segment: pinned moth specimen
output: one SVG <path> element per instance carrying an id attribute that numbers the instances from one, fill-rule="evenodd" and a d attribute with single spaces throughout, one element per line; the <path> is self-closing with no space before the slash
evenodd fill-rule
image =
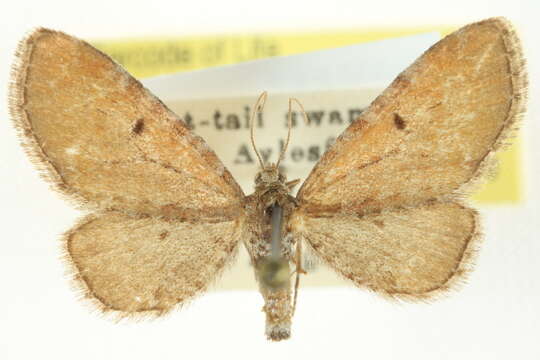
<path id="1" fill-rule="evenodd" d="M 45 178 L 67 198 L 89 212 L 64 237 L 66 260 L 85 296 L 101 308 L 123 316 L 162 315 L 204 291 L 232 260 L 241 242 L 247 248 L 265 304 L 267 337 L 275 341 L 289 338 L 299 276 L 303 273 L 301 248 L 308 248 L 331 268 L 356 285 L 394 299 L 417 300 L 434 298 L 461 282 L 470 268 L 480 237 L 478 212 L 466 205 L 464 197 L 490 166 L 495 151 L 504 143 L 524 111 L 527 81 L 520 43 L 510 23 L 499 17 L 464 26 L 430 48 L 406 70 L 351 124 L 323 156 L 293 197 L 290 191 L 299 181 L 288 181 L 277 164 L 263 162 L 255 178 L 255 192 L 247 197 L 205 141 L 191 132 L 185 123 L 116 63 L 91 45 L 61 32 L 40 28 L 21 41 L 14 66 L 10 95 L 10 111 L 24 147 Z"/>

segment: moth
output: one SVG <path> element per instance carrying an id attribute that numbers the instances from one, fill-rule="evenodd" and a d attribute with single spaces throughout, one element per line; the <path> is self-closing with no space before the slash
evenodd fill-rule
<path id="1" fill-rule="evenodd" d="M 493 164 L 493 153 L 503 145 L 522 116 L 525 107 L 527 80 L 520 42 L 511 24 L 503 18 L 492 18 L 463 27 L 434 45 L 398 76 L 344 132 L 317 163 L 294 197 L 291 191 L 298 181 L 288 181 L 277 163 L 263 163 L 255 178 L 255 192 L 247 197 L 213 151 L 185 123 L 109 57 L 87 43 L 58 31 L 39 28 L 21 41 L 13 68 L 9 102 L 10 113 L 26 151 L 45 179 L 75 205 L 90 212 L 64 234 L 65 258 L 80 289 L 99 308 L 122 316 L 161 315 L 201 294 L 233 260 L 241 243 L 247 248 L 264 302 L 267 338 L 278 341 L 289 338 L 299 276 L 303 273 L 301 248 L 309 249 L 326 264 L 354 284 L 389 298 L 415 301 L 436 298 L 463 281 L 470 269 L 481 238 L 479 214 L 465 203 L 464 197 Z M 264 95 L 256 107 L 261 109 Z"/>

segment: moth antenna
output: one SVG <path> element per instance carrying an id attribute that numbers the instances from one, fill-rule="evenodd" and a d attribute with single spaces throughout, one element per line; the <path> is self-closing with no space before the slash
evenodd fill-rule
<path id="1" fill-rule="evenodd" d="M 308 125 L 310 124 L 310 120 L 302 104 L 299 100 L 295 98 L 291 98 L 290 101 L 295 101 L 301 110 L 304 120 L 305 124 Z"/>
<path id="2" fill-rule="evenodd" d="M 252 146 L 257 156 L 261 166 L 261 168 L 264 168 L 264 164 L 262 159 L 255 145 L 254 136 L 254 129 L 255 115 L 258 113 L 262 112 L 263 109 L 267 98 L 267 93 L 265 90 L 259 97 L 256 102 L 253 110 L 250 122 L 250 126 L 251 140 Z"/>
<path id="3" fill-rule="evenodd" d="M 309 124 L 309 118 L 306 113 L 303 106 L 299 100 L 295 98 L 289 98 L 288 121 L 288 133 L 286 142 L 281 152 L 276 165 L 276 169 L 279 165 L 284 156 L 289 144 L 290 140 L 291 131 L 292 125 L 292 102 L 296 102 L 299 107 L 300 107 L 304 120 L 306 124 Z"/>

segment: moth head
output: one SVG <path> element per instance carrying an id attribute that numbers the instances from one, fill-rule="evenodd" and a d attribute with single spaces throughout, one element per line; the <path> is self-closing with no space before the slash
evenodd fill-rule
<path id="1" fill-rule="evenodd" d="M 256 187 L 267 186 L 281 184 L 285 185 L 286 181 L 286 177 L 275 164 L 268 164 L 263 167 L 255 176 L 255 181 Z"/>

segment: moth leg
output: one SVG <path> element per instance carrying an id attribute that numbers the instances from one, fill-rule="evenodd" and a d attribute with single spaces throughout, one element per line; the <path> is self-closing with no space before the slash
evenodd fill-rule
<path id="1" fill-rule="evenodd" d="M 307 274 L 307 272 L 303 269 L 302 264 L 302 251 L 301 240 L 297 240 L 296 248 L 295 261 L 295 268 L 294 273 L 296 273 L 295 282 L 292 313 L 294 315 L 296 307 L 300 280 L 300 274 Z"/>
<path id="2" fill-rule="evenodd" d="M 296 185 L 300 183 L 301 179 L 296 179 L 289 181 L 285 184 L 289 190 L 292 190 Z"/>

